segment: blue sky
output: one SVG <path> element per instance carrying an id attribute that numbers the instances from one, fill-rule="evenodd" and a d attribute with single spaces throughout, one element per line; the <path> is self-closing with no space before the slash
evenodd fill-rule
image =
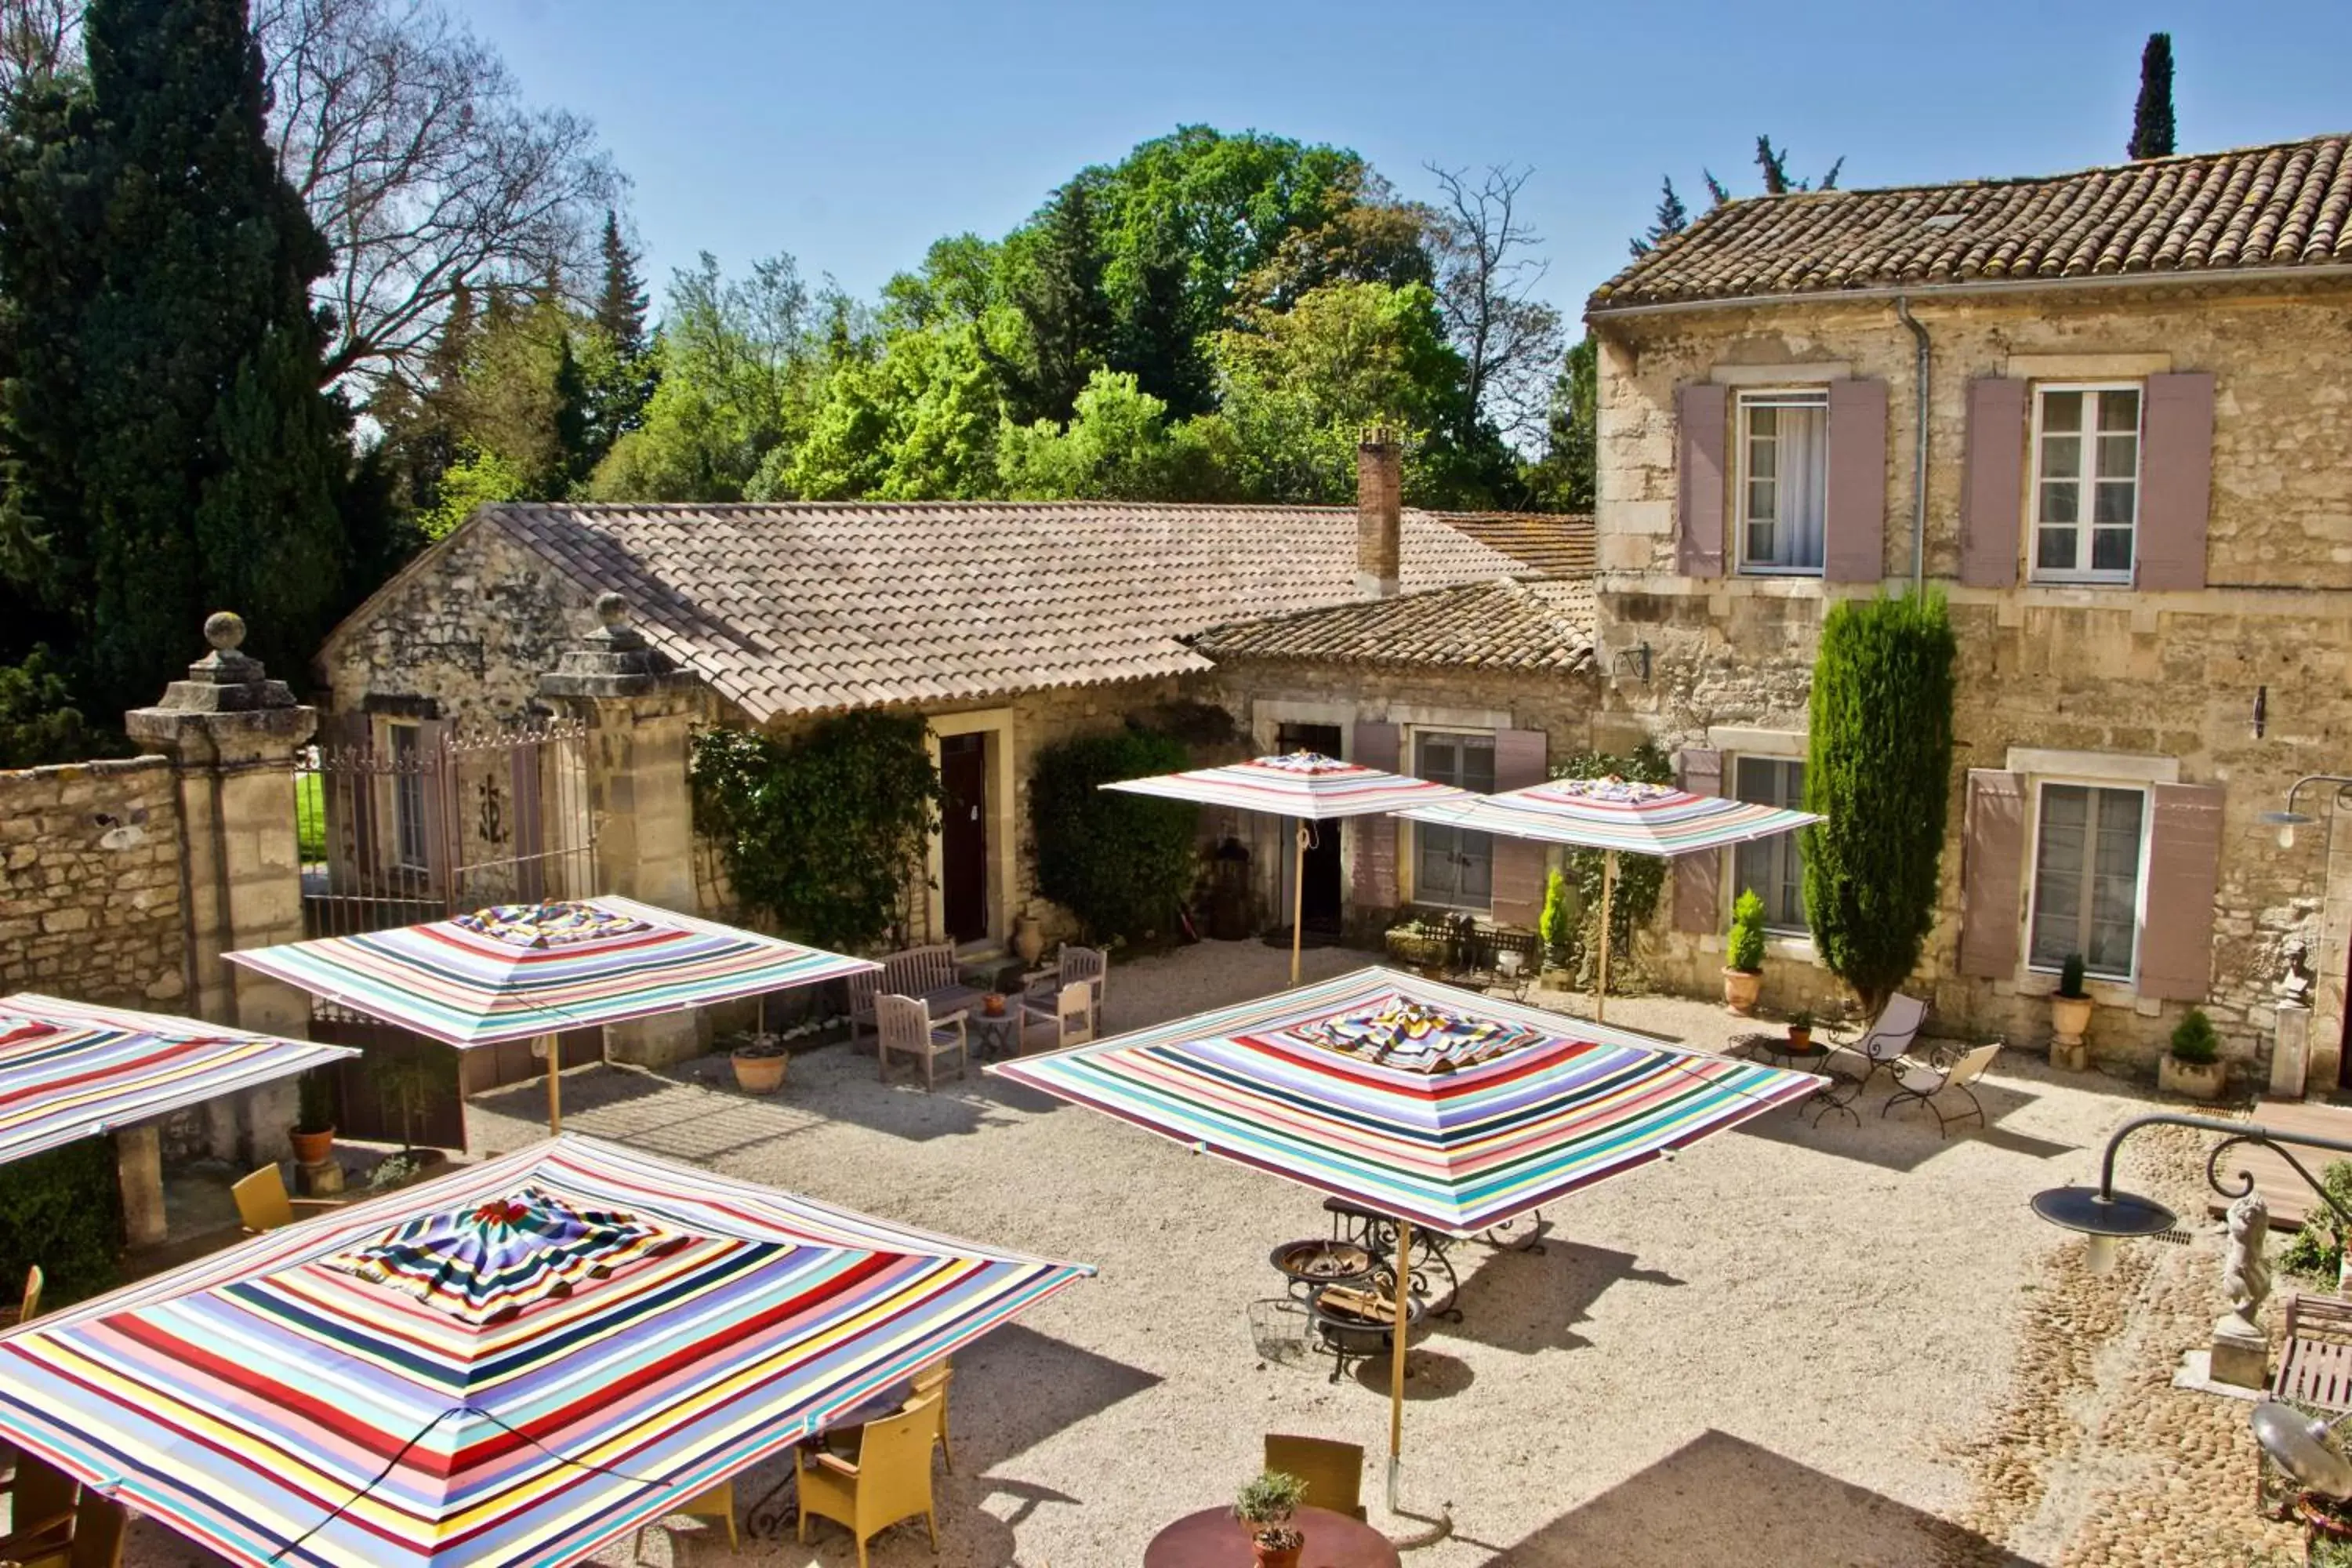
<path id="1" fill-rule="evenodd" d="M 505 55 L 533 98 L 588 113 L 634 184 L 632 206 L 655 285 L 708 248 L 732 272 L 781 249 L 866 297 L 945 233 L 1003 234 L 1071 173 L 1185 122 L 1352 146 L 1412 196 L 1433 193 L 1423 164 L 1533 164 L 1528 199 L 1551 267 L 1541 290 L 1569 310 L 1625 259 L 1625 237 L 1648 222 L 1663 172 L 1702 207 L 1702 164 L 1743 193 L 1754 190 L 1753 137 L 1768 131 L 1809 176 L 1843 153 L 1848 187 L 2051 172 L 2122 159 L 2145 34 L 2161 26 L 2174 35 L 2181 150 L 2208 150 L 2352 129 L 2342 62 L 2352 56 L 2352 6 L 2342 0 L 2254 0 L 2236 5 L 1837 3 L 1800 5 L 1541 3 L 1436 5 L 1367 0 L 1343 6 L 1239 3 L 945 4 L 853 0 L 822 6 L 709 0 L 464 0 L 471 23 Z"/>

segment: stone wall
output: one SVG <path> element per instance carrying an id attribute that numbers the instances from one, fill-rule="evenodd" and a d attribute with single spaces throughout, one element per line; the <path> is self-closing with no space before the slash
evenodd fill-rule
<path id="1" fill-rule="evenodd" d="M 89 1002 L 169 1011 L 188 994 L 187 947 L 181 872 L 181 818 L 172 763 L 161 756 L 0 772 L 0 991 L 32 990 Z"/>
<path id="2" fill-rule="evenodd" d="M 2003 767 L 2012 747 L 2164 759 L 2180 782 L 2226 790 L 2210 1012 L 2240 1058 L 2266 1051 L 2272 986 L 2289 940 L 2307 940 L 2321 971 L 2315 1038 L 2341 1032 L 2351 897 L 2324 926 L 2321 830 L 2285 850 L 2258 820 L 2304 772 L 2342 770 L 2352 752 L 2352 415 L 2342 372 L 2346 289 L 2279 293 L 2113 289 L 1969 299 L 1924 290 L 1911 303 L 1934 344 L 1925 556 L 1927 578 L 1948 594 L 1962 650 L 1956 758 L 1942 913 L 1916 983 L 1932 990 L 1941 1026 L 1992 1031 L 2035 1048 L 2047 1041 L 2046 974 L 1970 980 L 1956 973 L 1962 775 L 1969 767 Z M 1801 732 L 1823 605 L 1841 595 L 1880 591 L 1804 579 L 1687 579 L 1675 574 L 1675 389 L 1735 367 L 1798 366 L 1888 383 L 1885 572 L 1890 586 L 1908 577 L 1915 435 L 1914 342 L 1885 304 L 1826 302 L 1601 321 L 1600 597 L 1604 658 L 1650 648 L 1653 679 L 1612 684 L 1601 743 L 1647 733 L 1674 747 L 1720 743 L 1727 730 Z M 1968 383 L 1975 377 L 2134 377 L 2164 371 L 2211 371 L 2217 387 L 2206 589 L 2189 593 L 2079 586 L 1961 587 L 1956 580 Z M 2091 1043 L 2105 1059 L 2145 1065 L 2184 1008 L 2102 984 Z M 1804 942 L 1788 942 L 1768 966 L 1767 1000 L 1787 1005 L 1835 994 Z M 1721 941 L 1659 934 L 1656 964 L 1694 993 L 1716 989 Z M 2257 692 L 2265 694 L 2266 731 L 2252 732 Z"/>

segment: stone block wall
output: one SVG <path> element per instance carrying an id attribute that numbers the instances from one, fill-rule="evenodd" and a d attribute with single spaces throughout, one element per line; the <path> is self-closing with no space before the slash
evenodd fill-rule
<path id="1" fill-rule="evenodd" d="M 0 773 L 0 991 L 33 990 L 79 1000 L 169 1012 L 187 995 L 187 935 L 183 906 L 181 815 L 172 764 L 162 757 L 140 757 Z"/>

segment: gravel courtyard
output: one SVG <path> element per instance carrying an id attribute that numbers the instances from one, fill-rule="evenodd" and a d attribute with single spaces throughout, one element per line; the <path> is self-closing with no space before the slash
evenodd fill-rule
<path id="1" fill-rule="evenodd" d="M 1405 1557 L 1416 1568 L 1495 1563 L 1670 1568 L 1724 1560 L 1760 1568 L 2221 1561 L 2074 1550 L 2135 1487 L 2165 1496 L 2166 1453 L 2067 1471 L 2074 1432 L 2099 1427 L 2098 1384 L 2156 1388 L 2192 1327 L 2147 1326 L 2148 1300 L 2210 1316 L 2202 1249 L 2149 1248 L 2112 1279 L 2090 1280 L 2024 1200 L 2042 1186 L 2093 1178 L 2099 1142 L 2144 1101 L 2116 1079 L 2053 1075 L 2037 1057 L 2003 1060 L 1983 1097 L 1993 1125 L 1944 1141 L 1916 1114 L 1879 1120 L 1874 1089 L 1858 1127 L 1836 1115 L 1816 1129 L 1784 1110 L 1550 1208 L 1541 1253 L 1461 1246 L 1463 1322 L 1437 1324 L 1411 1359 L 1402 1503 L 1414 1515 L 1451 1514 L 1452 1534 Z M 1280 1293 L 1267 1249 L 1328 1228 L 1318 1196 L 981 1074 L 938 1089 L 878 1083 L 871 1057 L 835 1046 L 795 1058 L 785 1090 L 770 1100 L 738 1094 L 719 1056 L 662 1075 L 601 1068 L 566 1077 L 566 1126 L 926 1226 L 1098 1266 L 1101 1271 L 961 1356 L 951 1402 L 957 1471 L 940 1479 L 940 1563 L 958 1568 L 1131 1568 L 1160 1525 L 1229 1498 L 1275 1429 L 1361 1442 L 1372 1523 L 1402 1542 L 1428 1530 L 1381 1507 L 1386 1367 L 1333 1384 L 1327 1363 L 1262 1360 L 1251 1332 L 1251 1303 Z M 1107 1024 L 1118 1030 L 1279 987 L 1288 955 L 1255 944 L 1208 944 L 1113 969 Z M 747 1540 L 740 1561 L 701 1526 L 677 1521 L 644 1537 L 646 1563 L 845 1565 L 855 1561 L 844 1532 L 818 1525 L 811 1545 Z M 1612 1002 L 1612 1021 L 1715 1047 L 1733 1027 L 1720 1006 L 1658 998 Z M 515 1148 L 535 1137 L 541 1094 L 527 1085 L 473 1102 L 477 1152 Z M 2223 1402 L 2180 1394 L 2215 1468 L 2240 1463 Z M 177 1537 L 142 1524 L 130 1561 L 152 1566 L 197 1560 Z M 876 1565 L 930 1563 L 918 1523 L 875 1542 Z M 2090 1342 L 2134 1321 L 2144 1331 L 2138 1362 Z M 1361 952 L 1309 952 L 1310 977 L 1360 966 Z M 738 1484 L 747 1510 L 783 1472 L 769 1466 Z M 594 1561 L 632 1563 L 625 1542 Z"/>

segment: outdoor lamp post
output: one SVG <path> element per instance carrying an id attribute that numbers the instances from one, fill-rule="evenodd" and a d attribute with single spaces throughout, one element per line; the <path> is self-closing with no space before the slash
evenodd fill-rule
<path id="1" fill-rule="evenodd" d="M 2263 813 L 2259 819 L 2263 824 L 2278 827 L 2278 841 L 2282 848 L 2293 848 L 2297 827 L 2315 825 L 2321 819 L 2294 809 L 2294 798 L 2307 784 L 2326 784 L 2336 787 L 2338 804 L 2352 804 L 2352 776 L 2315 773 L 2299 778 L 2289 790 L 2284 809 Z"/>
<path id="2" fill-rule="evenodd" d="M 2225 1181 L 2220 1167 L 2226 1153 L 2241 1144 L 2272 1149 L 2334 1212 L 2346 1234 L 2352 1235 L 2352 1217 L 2311 1172 L 2286 1149 L 2288 1144 L 2352 1156 L 2352 1142 L 2282 1131 L 2256 1124 L 2177 1114 L 2155 1113 L 2132 1119 L 2111 1137 L 2103 1154 L 2100 1183 L 2096 1189 L 2069 1186 L 2044 1190 L 2030 1199 L 2033 1210 L 2044 1220 L 2090 1237 L 2087 1264 L 2095 1274 L 2111 1269 L 2117 1239 L 2159 1234 L 2173 1227 L 2179 1216 L 2156 1200 L 2114 1188 L 2114 1168 L 2118 1149 L 2134 1132 L 2152 1125 L 2179 1126 L 2224 1134 L 2208 1156 L 2205 1179 L 2214 1194 L 2234 1200 L 2254 1191 L 2253 1174 L 2242 1169 Z"/>

